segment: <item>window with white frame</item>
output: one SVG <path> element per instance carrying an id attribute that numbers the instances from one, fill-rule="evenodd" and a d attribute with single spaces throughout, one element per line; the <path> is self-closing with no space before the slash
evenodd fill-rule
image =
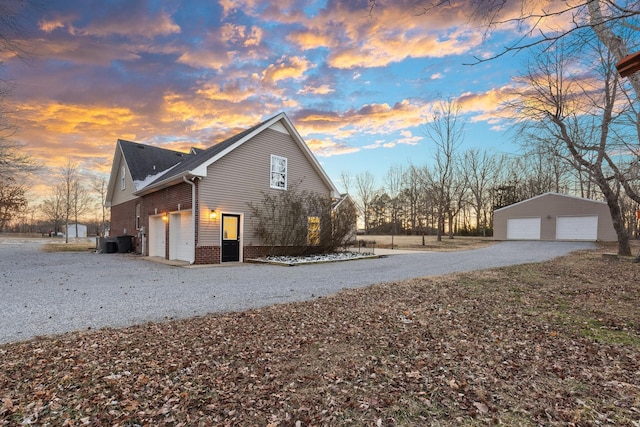
<path id="1" fill-rule="evenodd" d="M 276 189 L 287 190 L 287 158 L 275 155 L 271 155 L 270 182 L 270 187 Z"/>
<path id="2" fill-rule="evenodd" d="M 122 166 L 121 169 L 121 178 L 120 176 L 121 182 L 121 190 L 125 190 L 126 186 L 126 171 L 125 166 Z"/>

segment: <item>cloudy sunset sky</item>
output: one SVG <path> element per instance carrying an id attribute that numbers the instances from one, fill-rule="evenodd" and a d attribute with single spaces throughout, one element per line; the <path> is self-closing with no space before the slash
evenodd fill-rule
<path id="1" fill-rule="evenodd" d="M 471 27 L 465 16 L 468 8 L 463 0 L 421 15 L 411 1 L 380 1 L 370 15 L 367 0 L 350 1 L 258 0 L 110 1 L 52 0 L 24 11 L 26 61 L 5 54 L 3 73 L 16 86 L 9 101 L 20 131 L 15 138 L 46 165 L 33 191 L 42 191 L 42 179 L 71 159 L 86 173 L 108 175 L 117 138 L 182 150 L 192 146 L 207 147 L 284 110 L 340 190 L 340 173 L 356 174 L 369 169 L 380 181 L 390 165 L 426 164 L 433 147 L 423 130 L 435 104 L 448 97 L 461 103 L 466 124 L 465 146 L 512 153 L 517 150 L 506 131 L 510 122 L 499 108 L 499 101 L 526 58 L 526 54 L 512 55 L 470 66 L 475 57 L 490 57 L 520 36 L 514 28 L 505 27 L 486 39 L 484 29 Z"/>

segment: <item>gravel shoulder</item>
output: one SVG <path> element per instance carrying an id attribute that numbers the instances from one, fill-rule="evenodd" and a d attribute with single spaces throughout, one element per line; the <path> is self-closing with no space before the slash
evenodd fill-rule
<path id="1" fill-rule="evenodd" d="M 256 264 L 240 264 L 194 268 L 175 267 L 151 262 L 141 257 L 127 254 L 45 253 L 40 251 L 41 242 L 0 240 L 0 343 L 26 340 L 39 336 L 106 327 L 121 327 L 148 322 L 205 315 L 209 313 L 237 311 L 280 303 L 308 300 L 335 293 L 345 288 L 363 287 L 377 283 L 543 261 L 567 254 L 572 251 L 595 248 L 594 243 L 572 242 L 502 242 L 483 248 L 468 251 L 403 253 L 383 258 L 290 267 Z"/>

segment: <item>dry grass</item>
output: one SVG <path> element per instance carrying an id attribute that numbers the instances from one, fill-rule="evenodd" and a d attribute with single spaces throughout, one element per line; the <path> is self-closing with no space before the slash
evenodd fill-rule
<path id="1" fill-rule="evenodd" d="M 47 243 L 43 244 L 40 251 L 47 252 L 90 252 L 96 250 L 96 246 L 95 242 L 85 241 L 77 241 L 75 242 L 71 241 L 68 243 L 61 242 Z"/>
<path id="2" fill-rule="evenodd" d="M 608 248 L 574 254 L 548 262 L 461 274 L 381 284 L 311 301 L 163 323 L 71 334 L 0 346 L 0 426 L 29 422 L 42 425 L 194 425 L 327 426 L 344 425 L 389 426 L 442 425 L 593 426 L 597 425 L 638 426 L 640 417 L 640 265 L 603 257 Z"/>
<path id="3" fill-rule="evenodd" d="M 455 236 L 452 240 L 447 236 L 442 236 L 442 240 L 439 243 L 436 236 L 424 236 L 424 245 L 422 236 L 416 236 L 398 235 L 394 236 L 386 235 L 359 235 L 358 240 L 367 242 L 367 246 L 371 246 L 371 242 L 375 242 L 375 246 L 381 248 L 392 248 L 392 239 L 394 249 L 405 249 L 435 251 L 449 251 L 466 250 L 484 247 L 497 243 L 490 237 L 477 237 Z"/>

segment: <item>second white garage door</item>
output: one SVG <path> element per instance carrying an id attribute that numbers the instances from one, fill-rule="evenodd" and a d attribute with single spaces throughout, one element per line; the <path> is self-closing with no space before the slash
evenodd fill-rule
<path id="1" fill-rule="evenodd" d="M 540 217 L 534 217 L 532 218 L 510 218 L 507 222 L 507 239 L 512 240 L 539 240 L 541 236 L 541 221 Z"/>
<path id="2" fill-rule="evenodd" d="M 181 260 L 193 262 L 193 244 L 194 240 L 192 224 L 192 215 L 190 211 L 182 211 L 184 212 L 171 213 L 169 220 L 169 260 Z"/>
<path id="3" fill-rule="evenodd" d="M 558 217 L 556 224 L 556 240 L 575 240 L 596 241 L 598 234 L 598 216 L 566 216 L 564 217 Z"/>

